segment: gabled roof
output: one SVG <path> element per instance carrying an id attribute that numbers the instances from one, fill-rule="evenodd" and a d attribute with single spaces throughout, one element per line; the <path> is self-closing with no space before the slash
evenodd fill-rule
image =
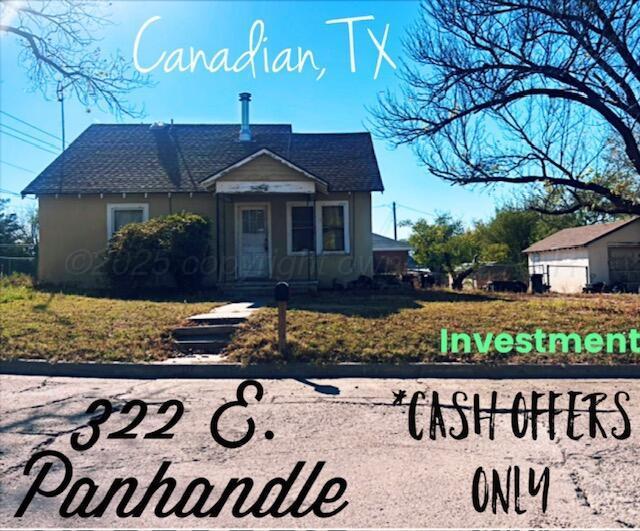
<path id="1" fill-rule="evenodd" d="M 327 182 L 284 158 L 266 148 L 264 148 L 234 163 L 203 180 L 200 184 L 203 186 L 208 187 L 221 177 L 234 170 L 244 165 L 249 163 L 259 157 L 263 156 L 267 156 L 302 174 L 311 180 L 319 183 L 322 187 L 326 188 Z"/>
<path id="2" fill-rule="evenodd" d="M 293 133 L 289 124 L 265 124 L 251 125 L 253 140 L 249 142 L 238 142 L 239 124 L 181 124 L 152 127 L 148 124 L 95 124 L 88 128 L 24 190 L 22 194 L 77 193 L 193 192 L 204 191 L 202 181 L 241 160 L 265 149 L 327 183 L 329 191 L 382 191 L 383 187 L 370 133 L 317 134 Z"/>
<path id="3" fill-rule="evenodd" d="M 522 252 L 528 253 L 564 249 L 570 248 L 583 247 L 633 222 L 640 221 L 639 217 L 632 218 L 611 223 L 596 224 L 592 225 L 565 229 L 559 231 L 542 240 L 535 243 Z"/>
<path id="4" fill-rule="evenodd" d="M 404 241 L 398 241 L 378 234 L 372 233 L 372 239 L 373 251 L 410 251 L 411 249 L 410 245 Z"/>

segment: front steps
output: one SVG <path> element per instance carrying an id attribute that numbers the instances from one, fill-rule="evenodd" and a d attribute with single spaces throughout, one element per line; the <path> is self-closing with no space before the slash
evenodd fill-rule
<path id="1" fill-rule="evenodd" d="M 180 327 L 173 330 L 173 342 L 175 349 L 186 355 L 217 355 L 224 349 L 239 326 L 243 322 L 257 309 L 257 305 L 252 302 L 231 303 L 215 308 L 209 313 L 194 315 L 188 319 L 196 326 Z"/>
<path id="2" fill-rule="evenodd" d="M 186 353 L 199 353 L 212 354 L 219 353 L 228 343 L 231 336 L 240 324 L 203 324 L 197 326 L 189 327 L 185 327 L 174 329 L 173 334 L 175 347 L 181 352 Z"/>

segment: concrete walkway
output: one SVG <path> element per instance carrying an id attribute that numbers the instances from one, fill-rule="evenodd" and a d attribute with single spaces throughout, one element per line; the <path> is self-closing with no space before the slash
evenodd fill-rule
<path id="1" fill-rule="evenodd" d="M 240 325 L 253 313 L 262 306 L 256 302 L 235 302 L 214 308 L 209 312 L 192 316 L 188 319 L 194 326 L 176 328 L 173 332 L 174 344 L 177 350 L 183 353 L 182 356 L 170 358 L 163 363 L 170 364 L 203 364 L 220 363 L 225 358 L 219 353 L 225 348 Z"/>
<path id="2" fill-rule="evenodd" d="M 213 321 L 217 321 L 229 319 L 240 319 L 245 320 L 261 306 L 255 302 L 235 302 L 214 308 L 210 312 L 196 315 L 190 317 L 189 320 L 194 322 Z"/>

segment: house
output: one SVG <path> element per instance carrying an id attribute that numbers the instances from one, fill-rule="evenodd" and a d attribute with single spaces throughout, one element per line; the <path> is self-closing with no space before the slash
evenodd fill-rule
<path id="1" fill-rule="evenodd" d="M 143 221 L 151 217 L 186 211 L 205 216 L 214 221 L 205 283 L 219 285 L 280 280 L 330 287 L 336 279 L 344 284 L 363 275 L 372 276 L 371 193 L 384 190 L 370 133 L 295 134 L 289 124 L 252 124 L 249 120 L 250 93 L 241 93 L 241 124 L 122 124 L 90 126 L 21 193 L 38 197 L 40 222 L 39 279 L 43 283 L 95 286 L 105 282 L 99 266 L 110 236 L 124 224 Z"/>
<path id="2" fill-rule="evenodd" d="M 374 272 L 378 274 L 392 273 L 399 274 L 406 272 L 408 262 L 410 247 L 406 242 L 396 240 L 373 233 L 372 236 L 373 258 L 373 264 Z"/>
<path id="3" fill-rule="evenodd" d="M 627 291 L 637 292 L 640 286 L 640 218 L 636 217 L 611 223 L 599 224 L 562 230 L 536 243 L 523 251 L 528 255 L 529 274 L 541 274 L 552 291 L 564 293 L 580 293 L 585 285 L 602 282 L 609 286 L 620 285 Z"/>

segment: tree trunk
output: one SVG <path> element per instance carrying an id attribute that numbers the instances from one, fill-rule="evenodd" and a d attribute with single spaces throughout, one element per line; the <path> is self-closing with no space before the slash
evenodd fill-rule
<path id="1" fill-rule="evenodd" d="M 466 278 L 474 272 L 475 268 L 476 267 L 472 267 L 467 269 L 460 272 L 451 274 L 452 282 L 452 289 L 457 290 L 463 290 L 463 283 Z"/>

